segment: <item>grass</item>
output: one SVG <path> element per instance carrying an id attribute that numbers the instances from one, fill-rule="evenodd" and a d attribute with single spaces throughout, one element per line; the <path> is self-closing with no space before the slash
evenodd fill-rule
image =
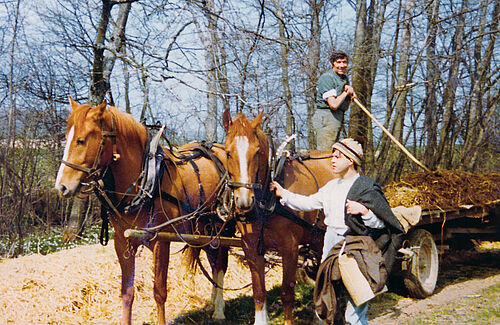
<path id="1" fill-rule="evenodd" d="M 23 243 L 23 249 L 24 255 L 33 254 L 40 254 L 44 255 L 65 249 L 68 249 L 76 247 L 80 245 L 86 245 L 99 243 L 100 225 L 94 225 L 91 227 L 86 228 L 81 236 L 79 236 L 74 240 L 68 243 L 62 243 L 62 229 L 53 227 L 45 229 L 39 229 L 25 236 Z M 0 256 L 7 256 L 12 248 L 13 243 L 9 243 L 8 237 L 0 237 Z M 112 230 L 110 231 L 110 240 L 113 236 Z M 16 241 L 13 245 L 17 245 Z"/>
<path id="2" fill-rule="evenodd" d="M 500 300 L 500 283 L 489 287 L 481 291 L 477 294 L 466 296 L 462 299 L 457 300 L 450 304 L 437 309 L 433 309 L 423 315 L 413 318 L 411 322 L 407 322 L 407 324 L 492 324 L 496 324 L 500 323 L 500 306 L 498 303 Z"/>
<path id="3" fill-rule="evenodd" d="M 178 317 L 172 324 L 179 325 L 190 325 L 215 324 L 220 325 L 225 324 L 240 325 L 253 323 L 254 317 L 254 306 L 253 297 L 242 295 L 240 297 L 226 301 L 225 310 L 226 320 L 222 322 L 217 322 L 211 319 L 209 311 L 205 309 L 195 310 Z M 314 309 L 312 304 L 313 286 L 298 284 L 295 288 L 295 292 L 294 325 L 308 325 L 313 323 L 315 319 Z M 283 324 L 284 320 L 283 308 L 280 296 L 281 286 L 276 286 L 267 292 L 267 307 L 269 318 L 269 324 L 274 325 Z"/>

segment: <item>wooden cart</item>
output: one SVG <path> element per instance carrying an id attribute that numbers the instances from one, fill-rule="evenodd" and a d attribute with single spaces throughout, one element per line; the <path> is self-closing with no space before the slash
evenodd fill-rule
<path id="1" fill-rule="evenodd" d="M 423 298 L 432 294 L 436 285 L 439 269 L 439 254 L 446 249 L 455 249 L 473 246 L 472 240 L 479 240 L 500 241 L 500 235 L 500 199 L 483 206 L 464 206 L 456 209 L 440 210 L 422 210 L 420 222 L 407 233 L 403 245 L 406 251 L 401 261 L 400 275 L 402 275 L 403 281 L 411 296 L 417 298 Z"/>
<path id="2" fill-rule="evenodd" d="M 500 222 L 498 217 L 500 213 L 500 199 L 483 206 L 464 206 L 456 209 L 440 210 L 422 210 L 420 221 L 417 225 L 410 229 L 406 235 L 403 244 L 404 252 L 400 260 L 400 267 L 395 269 L 395 275 L 401 276 L 411 297 L 423 298 L 432 294 L 436 286 L 439 270 L 439 253 L 448 248 L 452 249 L 466 246 L 473 240 L 483 240 L 500 241 Z M 160 232 L 155 233 L 133 229 L 129 229 L 125 231 L 125 238 L 134 238 L 144 240 L 158 240 L 190 243 L 195 245 L 199 245 L 214 241 L 214 245 L 220 245 L 236 247 L 241 247 L 241 239 L 236 237 L 218 237 Z"/>

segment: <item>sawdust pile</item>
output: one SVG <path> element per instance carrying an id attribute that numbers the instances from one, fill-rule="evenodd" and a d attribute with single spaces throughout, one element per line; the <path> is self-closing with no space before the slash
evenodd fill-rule
<path id="1" fill-rule="evenodd" d="M 451 209 L 466 205 L 485 205 L 500 199 L 500 173 L 480 174 L 455 170 L 438 170 L 429 173 L 425 172 L 420 172 L 408 175 L 403 178 L 398 182 L 393 182 L 384 187 L 384 191 L 389 202 L 392 207 L 402 205 L 408 207 L 419 205 L 423 208 L 432 209 Z"/>
<path id="2" fill-rule="evenodd" d="M 32 255 L 11 259 L 0 260 L 0 324 L 119 324 L 121 309 L 120 292 L 121 272 L 112 242 L 106 248 L 99 245 L 82 246 L 47 255 Z M 182 254 L 174 254 L 182 248 L 181 243 L 172 243 L 169 270 L 169 288 L 166 307 L 169 322 L 188 310 L 203 308 L 207 304 L 211 294 L 211 285 L 199 270 L 192 277 L 182 265 Z M 156 319 L 156 306 L 153 296 L 153 288 L 152 255 L 148 249 L 143 249 L 136 260 L 135 291 L 135 300 L 133 306 L 133 324 L 154 324 Z M 225 279 L 225 288 L 240 289 L 250 283 L 250 271 L 237 255 L 230 254 L 229 264 Z M 281 282 L 281 267 L 275 266 L 266 275 L 266 282 L 270 287 Z M 242 295 L 251 295 L 251 286 L 241 290 L 224 292 L 225 301 Z M 202 251 L 202 262 L 207 270 L 211 270 Z"/>

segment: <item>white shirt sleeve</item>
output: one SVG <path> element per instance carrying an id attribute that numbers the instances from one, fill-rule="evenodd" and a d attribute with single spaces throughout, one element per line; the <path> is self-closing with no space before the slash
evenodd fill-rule
<path id="1" fill-rule="evenodd" d="M 364 216 L 362 215 L 363 222 L 365 225 L 366 226 L 372 228 L 380 229 L 384 227 L 384 222 L 377 217 L 370 209 Z"/>
<path id="2" fill-rule="evenodd" d="M 291 192 L 285 189 L 284 190 L 280 199 L 280 203 L 286 206 L 295 210 L 302 211 L 310 211 L 323 208 L 323 205 L 321 197 L 322 195 L 320 191 L 314 194 L 307 196 Z"/>
<path id="3" fill-rule="evenodd" d="M 337 97 L 337 93 L 336 89 L 330 89 L 330 90 L 325 92 L 324 94 L 323 92 L 322 98 L 325 100 L 327 100 L 327 98 L 332 97 Z"/>

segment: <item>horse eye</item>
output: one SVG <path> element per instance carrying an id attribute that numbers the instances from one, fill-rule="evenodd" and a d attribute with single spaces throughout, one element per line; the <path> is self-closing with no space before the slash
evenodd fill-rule
<path id="1" fill-rule="evenodd" d="M 76 141 L 77 145 L 83 145 L 85 142 L 85 138 L 78 138 Z"/>

